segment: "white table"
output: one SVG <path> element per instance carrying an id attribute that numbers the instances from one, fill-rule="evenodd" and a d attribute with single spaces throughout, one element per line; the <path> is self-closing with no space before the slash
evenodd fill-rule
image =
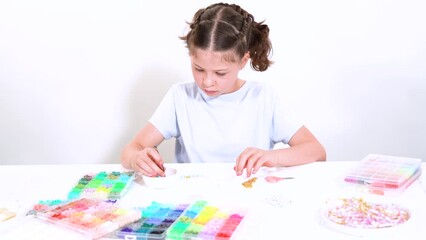
<path id="1" fill-rule="evenodd" d="M 426 235 L 426 178 L 424 174 L 399 196 L 383 196 L 359 192 L 343 183 L 343 174 L 357 162 L 335 162 L 329 161 L 309 164 L 295 167 L 264 169 L 255 175 L 258 179 L 251 188 L 244 188 L 241 183 L 248 179 L 244 176 L 236 177 L 231 164 L 224 163 L 216 164 L 166 164 L 166 167 L 174 167 L 182 177 L 173 188 L 163 189 L 148 188 L 138 176 L 119 203 L 124 207 L 147 206 L 153 201 L 164 202 L 176 202 L 200 199 L 211 201 L 222 201 L 239 206 L 247 207 L 248 210 L 243 221 L 233 235 L 233 239 L 310 239 L 317 236 L 323 239 L 357 239 L 361 236 L 373 239 L 424 239 Z M 38 220 L 25 215 L 30 208 L 40 200 L 66 199 L 68 193 L 80 178 L 86 174 L 104 171 L 124 171 L 120 164 L 98 165 L 0 165 L 1 192 L 0 207 L 16 213 L 16 217 L 0 223 L 0 239 L 17 239 L 13 236 L 32 239 L 61 239 L 87 239 L 87 236 L 50 224 L 46 226 Z M 340 232 L 325 226 L 320 214 L 327 200 L 342 197 L 352 197 L 350 196 L 362 197 L 368 200 L 397 204 L 407 207 L 411 212 L 410 221 L 396 227 L 374 231 Z M 275 183 L 268 183 L 263 178 L 268 175 L 272 175 L 295 178 Z M 282 206 L 275 206 L 266 202 L 271 198 L 281 199 Z"/>

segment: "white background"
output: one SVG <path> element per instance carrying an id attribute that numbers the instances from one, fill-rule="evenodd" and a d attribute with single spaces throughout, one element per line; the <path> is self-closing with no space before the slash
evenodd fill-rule
<path id="1" fill-rule="evenodd" d="M 147 121 L 171 84 L 192 79 L 187 51 L 179 37 L 186 32 L 186 21 L 190 21 L 195 11 L 214 2 L 197 0 L 133 1 L 88 0 L 84 1 L 44 0 L 32 1 L 12 0 L 0 0 L 0 164 L 86 163 L 118 163 L 121 150 Z M 257 73 L 247 67 L 241 74 L 242 79 L 265 81 L 276 86 L 287 101 L 289 110 L 313 132 L 326 148 L 329 161 L 359 160 L 370 153 L 386 154 L 426 159 L 426 26 L 426 4 L 423 0 L 387 1 L 359 0 L 317 0 L 279 1 L 274 0 L 252 1 L 234 1 L 254 15 L 257 21 L 265 20 L 271 30 L 274 64 L 267 72 Z M 171 161 L 174 142 L 170 140 L 159 147 L 167 163 Z"/>

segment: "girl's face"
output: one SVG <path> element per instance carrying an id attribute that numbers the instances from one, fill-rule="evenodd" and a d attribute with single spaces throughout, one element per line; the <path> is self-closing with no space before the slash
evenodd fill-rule
<path id="1" fill-rule="evenodd" d="M 238 79 L 238 72 L 245 66 L 249 59 L 249 54 L 247 53 L 241 60 L 234 62 L 229 61 L 229 53 L 218 52 L 195 49 L 190 56 L 191 60 L 191 66 L 194 79 L 199 88 L 207 95 L 213 97 L 228 93 L 236 92 L 244 84 L 244 80 Z"/>

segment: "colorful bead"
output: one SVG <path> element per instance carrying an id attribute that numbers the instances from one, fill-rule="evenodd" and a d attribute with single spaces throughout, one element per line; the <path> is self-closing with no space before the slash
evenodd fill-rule
<path id="1" fill-rule="evenodd" d="M 385 204 L 371 203 L 359 198 L 345 198 L 340 200 L 338 204 L 327 210 L 326 217 L 333 222 L 342 225 L 355 228 L 370 228 L 368 229 L 382 228 L 395 226 L 406 222 L 410 216 L 407 210 L 404 209 L 393 204 Z"/>

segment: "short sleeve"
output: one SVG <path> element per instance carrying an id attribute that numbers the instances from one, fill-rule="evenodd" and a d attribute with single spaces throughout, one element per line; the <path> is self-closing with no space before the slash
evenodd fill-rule
<path id="1" fill-rule="evenodd" d="M 291 114 L 286 108 L 286 104 L 283 100 L 277 93 L 275 90 L 272 90 L 273 100 L 273 128 L 272 139 L 275 144 L 281 142 L 287 145 L 293 136 L 303 125 L 300 121 L 297 120 L 298 118 Z"/>
<path id="2" fill-rule="evenodd" d="M 178 136 L 178 130 L 176 114 L 174 86 L 168 90 L 168 91 L 151 117 L 149 121 L 152 124 L 158 129 L 165 139 L 167 139 Z"/>

